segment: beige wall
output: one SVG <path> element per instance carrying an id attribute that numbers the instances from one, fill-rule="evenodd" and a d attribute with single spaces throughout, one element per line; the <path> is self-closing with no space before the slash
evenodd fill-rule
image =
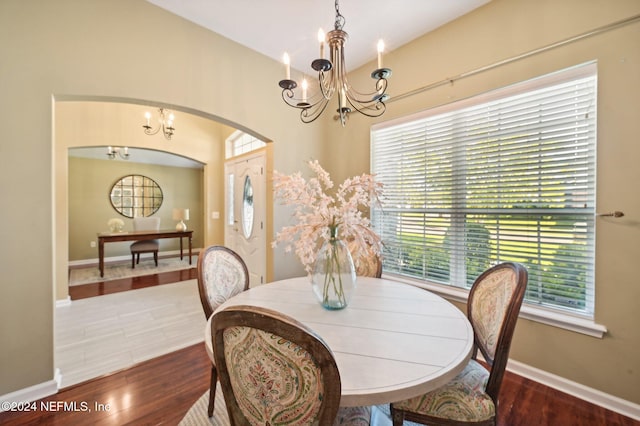
<path id="1" fill-rule="evenodd" d="M 66 259 L 68 251 L 67 212 L 67 148 L 71 146 L 118 145 L 119 138 L 102 141 L 99 130 L 90 139 L 81 136 L 94 130 L 82 126 L 82 118 L 74 118 L 78 125 L 68 137 L 57 134 L 58 118 L 65 105 L 77 100 L 111 101 L 128 104 L 159 104 L 250 131 L 273 143 L 274 167 L 287 173 L 298 169 L 305 159 L 317 157 L 320 149 L 318 126 L 304 126 L 281 101 L 277 84 L 283 71 L 280 64 L 166 12 L 142 0 L 59 0 L 55 2 L 4 0 L 0 3 L 0 56 L 3 64 L 0 82 L 0 126 L 4 129 L 0 146 L 0 195 L 20 208 L 3 210 L 0 226 L 0 266 L 3 272 L 0 303 L 0 395 L 52 380 L 55 366 L 53 355 L 54 303 L 57 286 L 66 281 Z M 297 269 L 290 259 L 275 259 L 275 278 L 296 275 Z M 204 181 L 206 210 L 221 209 L 215 203 L 215 180 Z M 212 176 L 223 174 L 206 166 L 204 171 Z M 150 144 L 153 138 L 143 135 L 146 141 L 135 145 Z M 105 123 L 115 124 L 104 111 Z M 186 144 L 179 137 L 176 131 L 175 143 Z M 135 133 L 140 132 L 140 123 L 135 121 Z"/>
<path id="2" fill-rule="evenodd" d="M 640 283 L 636 268 L 640 253 L 640 198 L 637 187 L 640 182 L 638 125 L 640 106 L 640 20 L 632 24 L 446 85 L 389 104 L 385 116 L 374 120 L 355 116 L 350 118 L 346 128 L 327 125 L 328 133 L 325 139 L 329 152 L 335 152 L 327 166 L 337 180 L 369 169 L 369 133 L 371 124 L 403 116 L 592 60 L 598 61 L 598 115 L 597 210 L 601 212 L 620 210 L 625 213 L 624 219 L 597 219 L 596 266 L 596 322 L 607 326 L 608 332 L 600 339 L 522 319 L 518 323 L 511 353 L 512 358 L 534 367 L 636 403 L 640 403 L 640 371 L 637 366 L 640 355 Z M 436 82 L 545 46 L 640 13 L 640 3 L 636 0 L 597 1 L 569 0 L 495 0 L 475 12 L 385 55 L 385 64 L 393 69 L 389 91 L 393 98 Z M 352 83 L 363 91 L 371 86 L 370 67 L 364 67 Z M 340 155 L 346 150 L 360 155 Z"/>
<path id="3" fill-rule="evenodd" d="M 112 218 L 119 218 L 125 223 L 124 231 L 133 230 L 133 220 L 119 214 L 111 205 L 109 194 L 114 183 L 123 176 L 133 174 L 144 175 L 154 180 L 161 188 L 163 195 L 163 203 L 153 216 L 161 218 L 161 229 L 174 229 L 176 222 L 172 217 L 172 208 L 190 208 L 190 219 L 186 222 L 188 229 L 193 231 L 193 248 L 203 248 L 204 235 L 203 226 L 203 170 L 199 168 L 171 167 L 152 164 L 136 163 L 134 157 L 128 161 L 113 161 L 106 158 L 104 160 L 69 157 L 69 262 L 84 260 L 96 261 L 98 254 L 97 246 L 91 247 L 90 242 L 97 243 L 96 232 L 109 232 L 107 221 Z M 129 247 L 131 242 L 105 244 L 105 258 L 130 255 Z M 180 250 L 180 245 L 177 239 L 159 239 L 161 252 Z"/>
<path id="4" fill-rule="evenodd" d="M 640 180 L 640 169 L 636 165 L 640 149 L 635 127 L 640 106 L 640 27 L 637 23 L 461 81 L 389 104 L 388 112 L 378 121 L 354 115 L 343 130 L 328 114 L 310 126 L 299 123 L 296 112 L 283 105 L 277 85 L 282 73 L 281 65 L 139 0 L 59 0 L 55 2 L 4 0 L 0 4 L 0 55 L 4 63 L 0 85 L 0 128 L 4 129 L 0 155 L 0 196 L 21 208 L 3 209 L 0 231 L 1 240 L 0 259 L 3 276 L 0 303 L 0 395 L 52 379 L 53 371 L 53 289 L 61 268 L 59 239 L 64 239 L 64 212 L 52 207 L 68 203 L 57 182 L 66 180 L 66 151 L 63 156 L 52 140 L 60 102 L 52 101 L 88 97 L 159 102 L 250 130 L 273 142 L 274 169 L 287 173 L 302 169 L 305 159 L 318 158 L 337 180 L 369 169 L 369 129 L 374 122 L 391 119 L 590 60 L 599 60 L 598 163 L 598 208 L 603 211 L 622 210 L 627 215 L 621 220 L 598 220 L 596 261 L 596 320 L 610 329 L 602 340 L 523 320 L 518 323 L 512 355 L 516 360 L 640 404 L 637 362 L 640 357 L 639 312 L 640 288 L 634 266 L 640 255 L 640 203 L 635 186 Z M 549 44 L 640 12 L 638 0 L 495 0 L 477 11 L 385 56 L 385 64 L 393 69 L 389 92 L 396 96 L 451 76 Z M 275 279 L 296 275 L 300 270 L 288 256 L 276 249 L 273 262 Z M 370 87 L 369 68 L 355 72 L 352 79 L 356 87 Z M 288 215 L 276 204 L 273 217 L 275 231 L 287 221 Z"/>

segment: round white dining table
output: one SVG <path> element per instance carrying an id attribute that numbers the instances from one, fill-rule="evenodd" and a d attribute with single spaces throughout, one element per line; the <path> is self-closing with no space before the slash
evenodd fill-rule
<path id="1" fill-rule="evenodd" d="M 252 288 L 231 298 L 218 307 L 207 323 L 205 334 L 205 343 L 208 354 L 212 358 L 211 320 L 216 312 L 235 305 L 252 305 L 271 309 L 292 317 L 309 327 L 325 341 L 335 356 L 341 379 L 341 406 L 379 405 L 413 397 L 440 387 L 449 381 L 463 369 L 471 356 L 473 341 L 473 330 L 464 313 L 443 298 L 418 287 L 384 278 L 357 277 L 357 286 L 350 304 L 342 310 L 326 310 L 315 299 L 307 276 L 277 281 Z"/>

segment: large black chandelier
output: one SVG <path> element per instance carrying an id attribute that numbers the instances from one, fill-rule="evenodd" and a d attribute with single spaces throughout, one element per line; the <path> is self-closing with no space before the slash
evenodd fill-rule
<path id="1" fill-rule="evenodd" d="M 382 53 L 384 46 L 381 39 L 378 45 L 378 61 L 377 68 L 371 73 L 371 77 L 376 80 L 375 91 L 366 94 L 358 92 L 348 82 L 345 61 L 344 45 L 349 35 L 343 29 L 345 18 L 340 14 L 338 0 L 335 0 L 335 7 L 336 15 L 334 29 L 325 36 L 321 29 L 318 34 L 320 45 L 320 58 L 313 61 L 311 65 L 312 69 L 318 72 L 318 81 L 319 89 L 308 97 L 308 84 L 305 78 L 301 83 L 301 93 L 296 94 L 294 90 L 298 85 L 290 76 L 289 56 L 285 53 L 284 59 L 286 70 L 286 78 L 280 81 L 279 85 L 282 89 L 282 97 L 286 104 L 300 110 L 300 118 L 305 123 L 309 123 L 315 120 L 323 113 L 332 97 L 337 93 L 338 101 L 337 118 L 344 127 L 348 115 L 355 110 L 369 117 L 377 117 L 383 114 L 386 109 L 385 101 L 390 97 L 386 94 L 387 84 L 387 79 L 391 74 L 391 69 L 382 67 Z M 324 59 L 324 47 L 325 41 L 329 46 L 329 59 Z"/>

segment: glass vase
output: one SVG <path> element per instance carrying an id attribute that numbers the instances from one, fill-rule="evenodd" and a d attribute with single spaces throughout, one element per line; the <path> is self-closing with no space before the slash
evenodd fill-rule
<path id="1" fill-rule="evenodd" d="M 356 275 L 353 261 L 350 253 L 345 243 L 337 237 L 337 229 L 331 228 L 331 235 L 330 239 L 324 242 L 317 255 L 311 278 L 313 292 L 316 297 L 323 307 L 330 310 L 336 310 L 345 308 L 349 303 L 356 286 Z"/>

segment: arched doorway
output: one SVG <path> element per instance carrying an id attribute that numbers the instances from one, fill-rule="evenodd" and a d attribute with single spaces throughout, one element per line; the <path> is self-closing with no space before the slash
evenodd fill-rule
<path id="1" fill-rule="evenodd" d="M 224 212 L 224 138 L 237 129 L 217 121 L 205 114 L 199 115 L 191 111 L 176 113 L 176 132 L 170 141 L 164 139 L 161 135 L 149 136 L 142 131 L 145 110 L 149 108 L 136 101 L 130 103 L 96 99 L 63 99 L 55 102 L 53 146 L 54 204 L 54 230 L 55 234 L 54 267 L 54 277 L 56 304 L 62 308 L 69 303 L 68 294 L 69 228 L 75 224 L 69 222 L 69 165 L 68 150 L 77 147 L 88 147 L 123 146 L 160 151 L 192 158 L 202 163 L 202 246 L 224 243 L 223 221 L 214 217 L 212 212 Z M 60 367 L 59 353 L 56 349 L 55 366 Z M 117 359 L 117 354 L 105 355 L 105 359 Z M 167 352 L 176 349 L 167 344 Z M 197 312 L 198 320 L 202 319 L 202 312 Z M 53 323 L 58 327 L 60 320 Z M 86 241 L 87 247 L 91 241 Z M 57 329 L 55 335 L 60 335 Z M 118 365 L 115 369 L 123 367 Z"/>

